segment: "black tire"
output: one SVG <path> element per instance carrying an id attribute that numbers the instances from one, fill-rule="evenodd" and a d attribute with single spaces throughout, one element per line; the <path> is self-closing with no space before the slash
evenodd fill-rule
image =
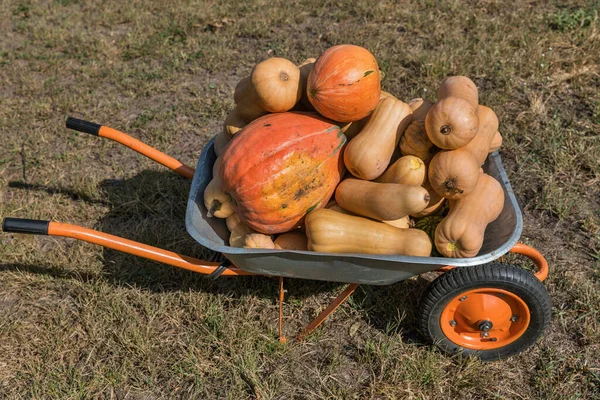
<path id="1" fill-rule="evenodd" d="M 458 267 L 440 276 L 430 284 L 422 300 L 419 324 L 422 332 L 443 351 L 450 354 L 462 353 L 464 355 L 473 355 L 484 361 L 490 361 L 502 359 L 521 352 L 536 342 L 549 324 L 551 317 L 551 299 L 544 285 L 532 273 L 517 266 L 498 262 L 472 267 Z M 463 347 L 453 342 L 443 333 L 440 320 L 442 312 L 449 303 L 458 296 L 470 290 L 483 288 L 502 289 L 516 296 L 526 304 L 530 312 L 530 321 L 525 331 L 513 342 L 499 348 L 487 350 L 476 350 Z"/>

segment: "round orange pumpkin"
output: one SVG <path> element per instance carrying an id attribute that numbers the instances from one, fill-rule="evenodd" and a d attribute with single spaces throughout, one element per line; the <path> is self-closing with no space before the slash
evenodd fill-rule
<path id="1" fill-rule="evenodd" d="M 360 120 L 370 114 L 375 108 L 379 102 L 381 89 L 380 84 L 380 71 L 375 57 L 366 49 L 356 45 L 339 45 L 327 49 L 316 61 L 308 79 L 307 92 L 309 100 L 317 111 L 324 116 L 335 121 L 347 122 Z"/>
<path id="2" fill-rule="evenodd" d="M 308 212 L 326 205 L 340 180 L 343 164 L 341 155 L 346 139 L 340 128 L 315 113 L 286 112 L 266 115 L 252 122 L 239 132 L 223 153 L 219 174 L 224 192 L 229 196 L 233 209 L 242 222 L 259 232 L 269 234 L 285 232 L 297 226 Z"/>

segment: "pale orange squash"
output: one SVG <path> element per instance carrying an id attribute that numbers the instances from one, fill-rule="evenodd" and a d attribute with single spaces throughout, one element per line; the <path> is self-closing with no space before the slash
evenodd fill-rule
<path id="1" fill-rule="evenodd" d="M 312 69 L 313 69 L 316 58 L 307 58 L 298 66 L 300 71 L 300 86 L 302 91 L 301 96 L 300 102 L 303 107 L 307 110 L 314 110 L 314 108 L 308 99 L 307 88 L 308 77 Z"/>
<path id="2" fill-rule="evenodd" d="M 433 144 L 442 149 L 456 149 L 465 146 L 474 138 L 478 131 L 479 123 L 477 108 L 473 106 L 466 99 L 455 97 L 446 97 L 434 104 L 428 112 L 425 119 L 425 128 L 428 136 Z"/>
<path id="3" fill-rule="evenodd" d="M 445 198 L 455 200 L 469 195 L 476 187 L 479 176 L 479 169 L 487 157 L 491 142 L 498 128 L 498 120 L 495 114 L 490 108 L 483 106 L 478 107 L 480 124 L 479 133 L 467 146 L 451 151 L 441 151 L 434 156 L 429 165 L 428 178 L 434 190 Z"/>
<path id="4" fill-rule="evenodd" d="M 494 136 L 490 145 L 489 153 L 491 153 L 498 150 L 501 146 L 503 141 L 503 139 L 499 131 L 497 131 Z"/>
<path id="5" fill-rule="evenodd" d="M 387 168 L 383 174 L 375 180 L 375 182 L 386 183 L 397 183 L 409 185 L 421 186 L 425 180 L 426 174 L 426 167 L 422 160 L 414 156 L 409 155 L 401 157 L 395 162 Z"/>
<path id="6" fill-rule="evenodd" d="M 356 214 L 382 221 L 396 220 L 412 213 L 418 212 L 424 209 L 427 205 L 429 201 L 429 196 L 425 188 L 418 186 L 414 186 L 392 183 L 379 183 L 352 178 L 348 178 L 341 182 L 338 186 L 335 192 L 335 200 L 342 208 Z"/>
<path id="7" fill-rule="evenodd" d="M 413 112 L 412 121 L 425 121 L 426 116 L 429 110 L 433 105 L 434 103 L 426 99 L 420 98 L 416 98 L 409 101 L 408 104 Z"/>
<path id="8" fill-rule="evenodd" d="M 367 180 L 375 179 L 383 173 L 389 164 L 395 148 L 410 121 L 412 111 L 408 105 L 401 101 L 389 97 L 381 100 L 363 129 L 348 144 L 344 152 L 344 162 L 348 170 L 356 177 Z"/>
<path id="9" fill-rule="evenodd" d="M 261 62 L 255 66 L 252 72 L 251 77 L 252 84 L 257 95 L 257 104 L 263 109 L 270 112 L 285 112 L 293 108 L 296 103 L 300 100 L 302 93 L 300 78 L 300 69 L 293 63 L 285 58 L 273 57 Z"/>
<path id="10" fill-rule="evenodd" d="M 488 224 L 495 220 L 501 213 L 504 203 L 504 193 L 500 184 L 493 177 L 482 173 L 475 190 L 468 196 L 461 199 L 450 202 L 450 210 L 448 214 L 437 227 L 435 233 L 435 245 L 439 252 L 446 257 L 460 258 L 473 257 L 477 255 L 483 244 L 485 230 Z"/>
<path id="11" fill-rule="evenodd" d="M 225 135 L 230 139 L 234 137 L 243 127 L 247 125 L 246 121 L 241 117 L 238 111 L 237 106 L 229 113 L 225 120 L 223 128 Z"/>
<path id="12" fill-rule="evenodd" d="M 271 236 L 263 234 L 257 233 L 251 233 L 246 235 L 244 239 L 244 243 L 243 248 L 250 248 L 257 249 L 261 248 L 268 249 L 275 249 L 275 245 L 271 237 Z"/>
<path id="13" fill-rule="evenodd" d="M 308 239 L 308 248 L 313 251 L 329 253 L 395 254 L 399 255 L 422 256 L 430 256 L 432 246 L 431 241 L 426 233 L 417 229 L 400 229 L 381 222 L 373 221 L 365 218 L 343 214 L 329 209 L 318 209 L 308 214 L 306 218 L 306 232 Z"/>
<path id="14" fill-rule="evenodd" d="M 399 147 L 402 155 L 410 155 L 415 156 L 422 160 L 427 166 L 431 159 L 439 150 L 429 139 L 426 133 L 424 121 L 413 121 L 406 129 L 403 136 L 400 140 Z"/>
<path id="15" fill-rule="evenodd" d="M 275 239 L 274 243 L 275 249 L 307 251 L 308 241 L 307 236 L 301 232 L 288 232 L 280 235 Z"/>
<path id="16" fill-rule="evenodd" d="M 264 110 L 259 104 L 259 100 L 258 95 L 252 83 L 251 77 L 249 76 L 239 81 L 234 92 L 234 100 L 236 104 L 237 111 L 239 115 L 245 122 L 249 123 L 258 118 L 268 113 L 268 111 Z"/>
<path id="17" fill-rule="evenodd" d="M 465 99 L 475 108 L 479 105 L 478 92 L 477 88 L 473 81 L 467 77 L 463 76 L 450 76 L 443 81 L 438 90 L 438 99 L 441 99 L 449 97 L 456 97 Z"/>

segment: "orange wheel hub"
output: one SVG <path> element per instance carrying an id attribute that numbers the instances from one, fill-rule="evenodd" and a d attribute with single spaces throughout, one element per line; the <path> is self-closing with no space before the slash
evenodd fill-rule
<path id="1" fill-rule="evenodd" d="M 489 350 L 503 347 L 517 340 L 526 330 L 530 322 L 530 311 L 526 303 L 518 296 L 506 290 L 491 288 L 481 288 L 464 292 L 454 298 L 446 305 L 441 314 L 440 321 L 442 331 L 449 340 L 462 347 L 475 350 Z"/>

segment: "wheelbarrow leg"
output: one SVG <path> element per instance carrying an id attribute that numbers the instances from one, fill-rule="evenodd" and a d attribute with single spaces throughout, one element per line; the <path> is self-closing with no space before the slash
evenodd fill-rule
<path id="1" fill-rule="evenodd" d="M 320 313 L 314 320 L 310 322 L 302 332 L 298 335 L 297 340 L 300 341 L 302 340 L 324 322 L 345 300 L 358 288 L 359 284 L 349 284 L 343 292 L 339 294 L 333 302 L 329 304 L 327 308 Z"/>
<path id="2" fill-rule="evenodd" d="M 283 308 L 284 294 L 285 292 L 283 286 L 283 277 L 279 277 L 279 340 L 281 344 L 285 344 L 287 342 L 287 338 L 283 335 Z"/>

